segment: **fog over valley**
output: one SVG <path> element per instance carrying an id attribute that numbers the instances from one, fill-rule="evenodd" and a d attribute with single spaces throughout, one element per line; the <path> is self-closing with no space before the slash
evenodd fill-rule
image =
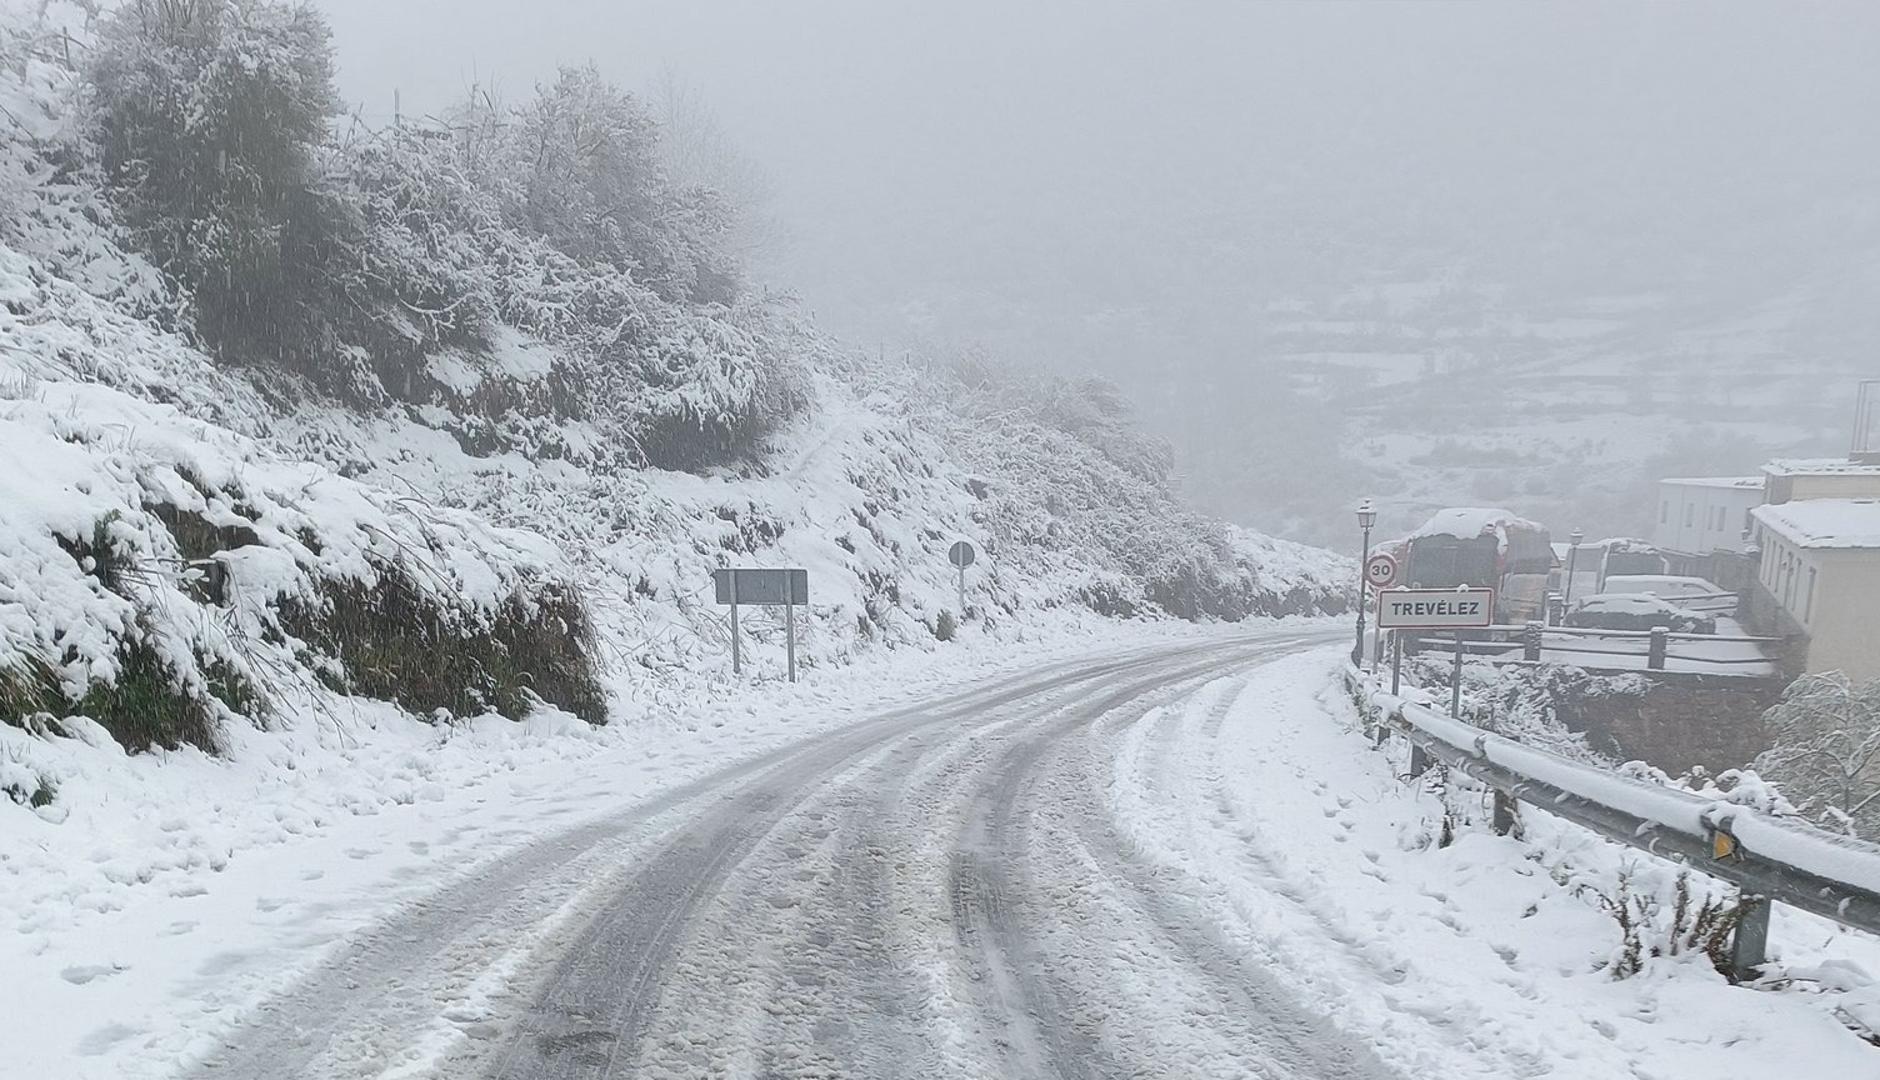
<path id="1" fill-rule="evenodd" d="M 856 347 L 987 352 L 1000 363 L 1103 376 L 1121 385 L 1151 428 L 1172 441 L 1187 497 L 1232 519 L 1320 541 L 1343 535 L 1330 485 L 1395 496 L 1387 521 L 1408 528 L 1429 508 L 1463 497 L 1589 520 L 1622 516 L 1661 471 L 1754 469 L 1768 453 L 1837 452 L 1845 445 L 1854 376 L 1879 373 L 1880 220 L 1871 197 L 1880 173 L 1872 103 L 1880 98 L 1880 9 L 1873 4 L 998 4 L 546 2 L 521 21 L 501 2 L 330 3 L 344 91 L 384 122 L 397 92 L 412 110 L 435 106 L 479 81 L 517 95 L 560 63 L 592 61 L 627 85 L 655 92 L 675 80 L 716 112 L 728 141 L 764 175 L 771 224 L 758 267 Z"/>

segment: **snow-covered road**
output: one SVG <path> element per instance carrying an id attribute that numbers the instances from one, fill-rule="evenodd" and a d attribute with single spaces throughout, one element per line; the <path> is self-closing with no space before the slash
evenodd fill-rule
<path id="1" fill-rule="evenodd" d="M 517 1077 L 750 1075 L 953 1076 L 1137 1074 L 1167 1060 L 1148 1007 L 1178 994 L 1183 1009 L 1218 1023 L 1164 1031 L 1186 1055 L 1244 1075 L 1257 1062 L 1301 1063 L 1300 1075 L 1381 1073 L 1366 1052 L 1299 1008 L 1269 976 L 1238 964 L 1198 927 L 1171 918 L 1153 878 L 1126 853 L 1104 810 L 1102 782 L 1090 772 L 1128 721 L 1220 674 L 1321 640 L 1290 635 L 1222 646 L 1182 647 L 1014 679 L 834 733 L 676 790 L 654 802 L 505 858 L 372 931 L 245 1026 L 200 1071 L 212 1077 L 353 1076 L 406 1072 Z M 1115 980 L 1099 953 L 1137 938 L 1147 980 Z"/>
<path id="2" fill-rule="evenodd" d="M 1730 987 L 1699 961 L 1669 960 L 1622 984 L 1597 969 L 1615 931 L 1575 889 L 1609 871 L 1617 849 L 1536 816 L 1525 843 L 1467 827 L 1452 845 L 1431 842 L 1443 805 L 1430 793 L 1402 784 L 1339 715 L 1326 632 L 1293 630 L 1156 647 L 1037 669 L 800 741 L 496 858 L 352 937 L 312 973 L 225 1032 L 191 1078 L 843 1076 L 856 1077 L 1692 1077 L 1786 1065 L 1810 1075 L 1880 1076 L 1880 1056 L 1800 996 Z"/>

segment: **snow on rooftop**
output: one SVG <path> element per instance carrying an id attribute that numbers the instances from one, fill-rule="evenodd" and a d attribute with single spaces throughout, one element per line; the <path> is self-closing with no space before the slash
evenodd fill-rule
<path id="1" fill-rule="evenodd" d="M 1762 468 L 1765 474 L 1771 476 L 1817 475 L 1880 475 L 1880 464 L 1854 461 L 1844 458 L 1820 458 L 1816 459 L 1778 459 L 1770 461 Z"/>
<path id="2" fill-rule="evenodd" d="M 1755 518 L 1768 528 L 1801 547 L 1821 549 L 1880 548 L 1880 500 L 1824 499 L 1796 501 L 1777 505 L 1764 505 L 1754 509 Z"/>
<path id="3" fill-rule="evenodd" d="M 1689 477 L 1667 478 L 1660 481 L 1661 484 L 1698 487 L 1752 490 L 1759 490 L 1764 487 L 1765 479 L 1761 476 L 1739 476 L 1737 477 Z"/>

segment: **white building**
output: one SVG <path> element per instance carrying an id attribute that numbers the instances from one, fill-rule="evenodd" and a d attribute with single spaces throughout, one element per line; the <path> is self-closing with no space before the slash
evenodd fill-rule
<path id="1" fill-rule="evenodd" d="M 1880 464 L 1855 458 L 1840 459 L 1787 459 L 1773 461 L 1764 466 L 1765 488 L 1763 501 L 1772 504 L 1818 499 L 1880 499 Z"/>
<path id="2" fill-rule="evenodd" d="M 1664 479 L 1659 482 L 1660 505 L 1652 539 L 1655 546 L 1665 551 L 1702 555 L 1718 551 L 1743 552 L 1746 534 L 1751 524 L 1751 510 L 1765 501 L 1766 477 L 1712 477 Z"/>
<path id="3" fill-rule="evenodd" d="M 1756 508 L 1753 541 L 1761 548 L 1758 583 L 1749 599 L 1752 621 L 1764 632 L 1802 635 L 1806 640 L 1805 670 L 1812 672 L 1840 671 L 1857 680 L 1880 678 L 1880 500 L 1810 499 Z"/>

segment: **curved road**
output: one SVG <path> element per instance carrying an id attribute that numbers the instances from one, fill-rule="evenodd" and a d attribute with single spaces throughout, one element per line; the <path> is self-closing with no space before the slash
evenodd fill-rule
<path id="1" fill-rule="evenodd" d="M 1364 1046 L 1300 1007 L 1280 980 L 1224 943 L 1175 875 L 1134 856 L 1106 809 L 1116 741 L 1144 716 L 1218 678 L 1328 641 L 1325 635 L 1269 634 L 1232 643 L 1160 649 L 1057 667 L 881 717 L 777 752 L 495 862 L 359 938 L 337 959 L 245 1023 L 195 1075 L 225 1078 L 436 1076 L 534 1080 L 617 1077 L 1123 1077 L 1181 1075 L 1366 1078 L 1392 1076 Z"/>

